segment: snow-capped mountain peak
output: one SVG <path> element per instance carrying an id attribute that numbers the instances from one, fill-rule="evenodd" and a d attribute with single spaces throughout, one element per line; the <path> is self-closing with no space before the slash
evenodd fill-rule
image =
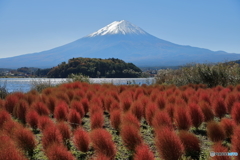
<path id="1" fill-rule="evenodd" d="M 120 34 L 125 34 L 123 35 L 130 34 L 138 34 L 136 35 L 145 34 L 143 35 L 148 34 L 148 33 L 144 31 L 144 30 L 133 24 L 125 20 L 120 20 L 122 21 L 115 21 L 108 25 L 89 35 L 86 37 L 92 37 L 105 35 Z"/>

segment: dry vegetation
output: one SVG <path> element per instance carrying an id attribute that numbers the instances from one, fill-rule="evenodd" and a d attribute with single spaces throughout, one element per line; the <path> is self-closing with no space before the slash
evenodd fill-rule
<path id="1" fill-rule="evenodd" d="M 159 70 L 157 75 L 156 78 L 156 82 L 159 84 L 175 84 L 173 85 L 181 86 L 191 84 L 204 84 L 209 87 L 215 87 L 218 85 L 224 86 L 225 87 L 231 85 L 238 85 L 240 82 L 240 68 L 239 64 L 232 62 L 227 62 L 229 63 L 206 64 L 191 64 L 187 65 L 175 70 L 171 69 L 165 69 Z"/>

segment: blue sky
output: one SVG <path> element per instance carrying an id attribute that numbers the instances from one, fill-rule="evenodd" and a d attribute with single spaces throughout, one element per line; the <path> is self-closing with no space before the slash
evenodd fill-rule
<path id="1" fill-rule="evenodd" d="M 147 32 L 159 38 L 178 44 L 206 48 L 215 51 L 222 50 L 231 53 L 240 53 L 240 0 L 100 0 L 73 0 L 69 1 L 65 0 L 0 0 L 0 58 L 9 57 L 23 54 L 39 52 L 57 47 L 76 40 L 93 32 L 116 20 L 127 20 L 143 29 Z"/>

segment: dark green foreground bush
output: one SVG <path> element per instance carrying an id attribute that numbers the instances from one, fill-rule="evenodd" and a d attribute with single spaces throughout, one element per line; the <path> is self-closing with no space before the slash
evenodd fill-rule
<path id="1" fill-rule="evenodd" d="M 156 78 L 156 83 L 159 84 L 174 84 L 178 86 L 180 86 L 190 84 L 204 84 L 208 86 L 209 87 L 213 87 L 218 85 L 225 86 L 223 87 L 230 85 L 236 85 L 240 83 L 240 68 L 239 64 L 235 63 L 219 63 L 217 64 L 192 64 L 182 67 L 181 68 L 176 70 L 170 69 L 165 69 L 159 70 L 157 75 Z"/>

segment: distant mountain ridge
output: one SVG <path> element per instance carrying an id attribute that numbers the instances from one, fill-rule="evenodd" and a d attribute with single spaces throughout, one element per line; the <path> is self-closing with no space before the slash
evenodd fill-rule
<path id="1" fill-rule="evenodd" d="M 124 20 L 120 21 L 116 21 L 102 28 L 95 32 L 68 44 L 45 51 L 13 57 L 0 59 L 0 68 L 8 68 L 31 67 L 37 67 L 44 68 L 56 66 L 60 63 L 72 58 L 82 57 L 97 58 L 118 58 L 124 60 L 124 61 L 133 63 L 138 66 L 175 66 L 182 65 L 193 62 L 199 63 L 228 61 L 240 59 L 240 54 L 227 53 L 222 51 L 218 51 L 216 52 L 206 49 L 188 46 L 178 45 L 158 38 L 148 33 L 139 27 L 136 26 L 127 21 Z"/>

